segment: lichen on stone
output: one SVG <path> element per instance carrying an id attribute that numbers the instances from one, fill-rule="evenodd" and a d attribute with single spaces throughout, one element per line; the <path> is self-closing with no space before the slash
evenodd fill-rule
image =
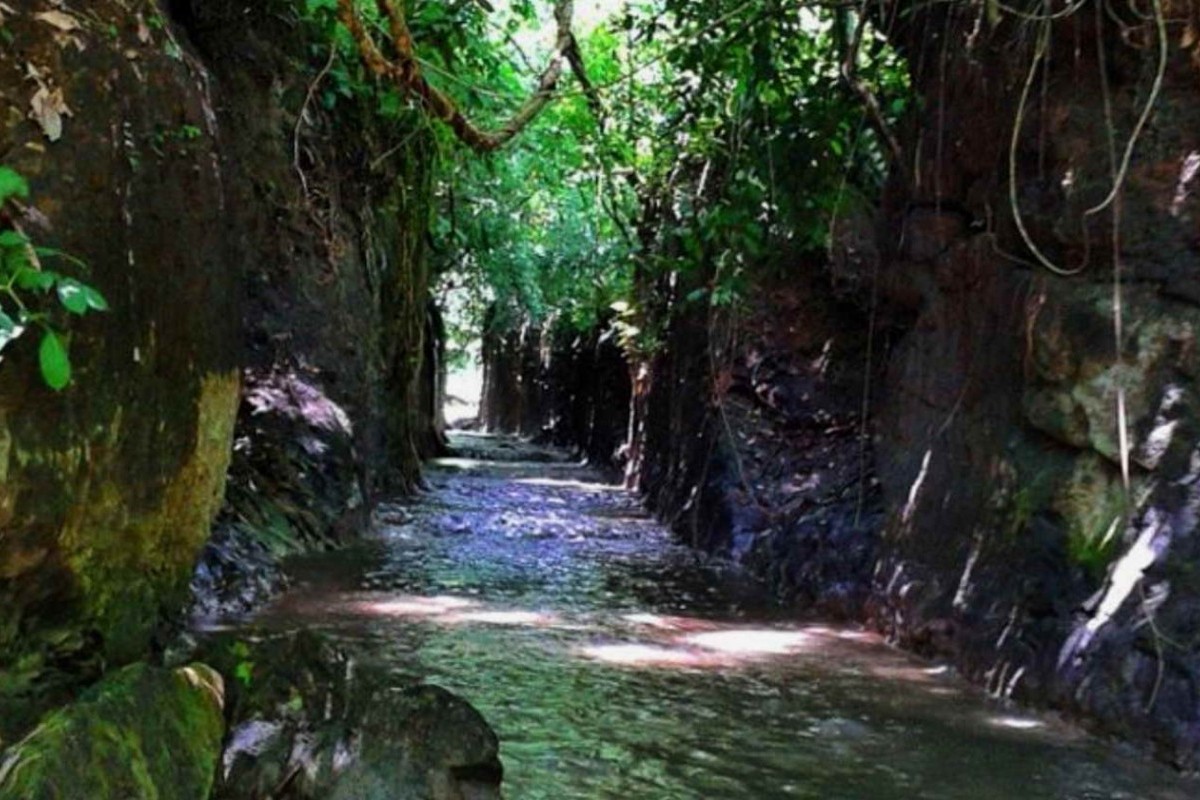
<path id="1" fill-rule="evenodd" d="M 118 671 L 86 693 L 77 703 L 49 714 L 34 731 L 0 757 L 0 800 L 78 800 L 85 797 L 89 800 L 205 800 L 211 791 L 224 733 L 222 678 L 208 666 L 196 664 L 170 671 L 138 663 Z"/>

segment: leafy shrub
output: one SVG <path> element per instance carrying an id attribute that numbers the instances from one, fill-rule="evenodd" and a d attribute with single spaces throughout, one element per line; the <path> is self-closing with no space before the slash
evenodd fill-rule
<path id="1" fill-rule="evenodd" d="M 57 392 L 65 389 L 71 381 L 71 366 L 68 349 L 68 338 L 63 328 L 56 324 L 53 310 L 45 308 L 42 298 L 53 295 L 61 309 L 71 315 L 83 315 L 93 311 L 108 311 L 107 301 L 94 287 L 77 279 L 46 268 L 43 263 L 54 260 L 86 272 L 86 265 L 65 253 L 36 245 L 14 225 L 0 231 L 0 352 L 34 327 L 42 332 L 38 355 L 41 374 L 46 384 Z M 0 166 L 0 221 L 6 208 L 29 197 L 29 186 L 25 179 L 11 168 Z"/>

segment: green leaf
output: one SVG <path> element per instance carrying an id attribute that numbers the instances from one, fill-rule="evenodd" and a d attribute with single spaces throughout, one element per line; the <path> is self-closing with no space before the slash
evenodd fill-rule
<path id="1" fill-rule="evenodd" d="M 29 186 L 25 179 L 15 171 L 7 167 L 0 166 L 0 205 L 6 203 L 12 197 L 28 198 L 29 194 Z"/>
<path id="2" fill-rule="evenodd" d="M 0 248 L 12 248 L 23 247 L 27 245 L 29 240 L 22 234 L 14 230 L 0 231 Z"/>
<path id="3" fill-rule="evenodd" d="M 380 115 L 386 118 L 393 119 L 399 118 L 402 114 L 404 109 L 404 101 L 399 92 L 391 91 L 383 92 L 379 99 L 379 111 Z"/>
<path id="4" fill-rule="evenodd" d="M 11 276 L 16 275 L 29 266 L 29 260 L 27 252 L 24 248 L 13 248 L 0 251 L 0 274 L 7 276 Z"/>
<path id="5" fill-rule="evenodd" d="M 249 687 L 252 681 L 255 663 L 251 661 L 244 661 L 236 665 L 235 670 L 235 678 L 245 686 Z"/>
<path id="6" fill-rule="evenodd" d="M 79 315 L 85 314 L 89 309 L 89 304 L 83 286 L 76 280 L 68 278 L 58 281 L 57 292 L 60 303 L 71 313 Z"/>
<path id="7" fill-rule="evenodd" d="M 94 310 L 99 311 L 109 311 L 109 306 L 104 296 L 97 290 L 85 284 L 81 284 L 88 306 Z"/>
<path id="8" fill-rule="evenodd" d="M 18 324 L 4 312 L 0 310 L 0 351 L 23 333 L 24 327 Z"/>
<path id="9" fill-rule="evenodd" d="M 58 279 L 58 274 L 45 270 L 38 270 L 25 265 L 16 272 L 16 285 L 20 288 L 27 291 L 47 291 L 54 286 Z"/>
<path id="10" fill-rule="evenodd" d="M 43 379 L 49 387 L 57 391 L 62 391 L 71 381 L 71 366 L 67 352 L 56 332 L 48 329 L 43 336 L 39 349 L 39 362 Z"/>

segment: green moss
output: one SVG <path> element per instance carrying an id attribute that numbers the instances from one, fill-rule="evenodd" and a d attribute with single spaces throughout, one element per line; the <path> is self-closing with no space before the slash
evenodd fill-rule
<path id="1" fill-rule="evenodd" d="M 80 582 L 85 616 L 93 620 L 104 640 L 108 658 L 120 664 L 141 656 L 148 636 L 162 609 L 176 605 L 182 598 L 195 556 L 209 535 L 211 524 L 220 504 L 231 451 L 240 382 L 236 372 L 209 375 L 202 379 L 196 401 L 194 443 L 182 466 L 165 484 L 157 506 L 147 512 L 131 514 L 128 488 L 95 475 L 85 503 L 74 508 L 59 538 L 67 560 Z M 114 426 L 121 426 L 119 413 Z"/>
<path id="2" fill-rule="evenodd" d="M 28 736 L 0 758 L 0 800 L 27 800 L 31 798 L 109 800 L 201 800 L 209 796 L 223 738 L 223 687 L 220 677 L 205 665 L 192 665 L 172 672 L 137 663 L 118 672 L 85 694 L 76 704 L 51 714 Z"/>
<path id="3" fill-rule="evenodd" d="M 1079 457 L 1072 474 L 1062 487 L 1056 500 L 1056 508 L 1068 522 L 1067 548 L 1071 560 L 1098 578 L 1107 567 L 1116 551 L 1140 490 L 1136 484 L 1127 494 L 1114 467 L 1095 453 Z"/>
<path id="4" fill-rule="evenodd" d="M 1005 547 L 1022 547 L 1033 518 L 1049 505 L 1053 498 L 1056 484 L 1054 465 L 1045 463 L 1038 453 L 1024 449 L 1015 449 L 1008 458 L 997 459 L 991 470 L 991 480 L 987 506 L 995 521 L 991 528 L 994 532 L 997 543 Z"/>
<path id="5" fill-rule="evenodd" d="M 0 487 L 0 739 L 22 733 L 41 711 L 71 696 L 70 678 L 54 665 L 67 663 L 80 681 L 99 674 L 103 664 L 122 665 L 143 657 L 152 633 L 165 611 L 175 611 L 183 602 L 194 561 L 207 537 L 221 498 L 231 449 L 240 382 L 236 371 L 207 375 L 193 391 L 184 421 L 192 426 L 179 461 L 161 475 L 137 482 L 115 457 L 121 453 L 119 444 L 136 426 L 146 427 L 119 406 L 112 410 L 107 424 L 84 445 L 59 446 L 57 440 L 38 440 L 38 446 L 4 448 L 2 455 L 10 471 L 15 462 L 18 476 Z M 55 598 L 54 620 L 33 619 L 22 598 L 39 581 L 37 595 Z M 26 504 L 11 528 L 5 521 L 20 500 Z M 49 496 L 47 500 L 29 502 L 32 487 Z"/>
<path id="6" fill-rule="evenodd" d="M 1036 480 L 1029 484 L 1023 485 L 1013 494 L 1008 517 L 1009 523 L 1006 529 L 1010 539 L 1016 539 L 1024 534 L 1041 504 L 1041 497 L 1042 493 L 1039 489 L 1040 482 Z"/>

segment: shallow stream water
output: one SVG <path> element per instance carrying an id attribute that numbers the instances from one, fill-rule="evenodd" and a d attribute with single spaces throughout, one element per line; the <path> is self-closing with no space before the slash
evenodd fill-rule
<path id="1" fill-rule="evenodd" d="M 430 466 L 430 491 L 419 504 L 380 508 L 370 540 L 345 552 L 301 559 L 291 565 L 296 587 L 245 626 L 248 632 L 317 628 L 366 658 L 382 662 L 401 679 L 437 683 L 472 701 L 501 737 L 506 796 L 514 800 L 668 800 L 702 798 L 873 800 L 916 798 L 967 800 L 1093 800 L 1200 797 L 1200 785 L 1056 721 L 995 703 L 941 669 L 890 649 L 873 634 L 796 620 L 772 605 L 754 582 L 732 567 L 677 546 L 631 497 L 587 469 L 509 440 L 466 436 L 456 442 L 471 458 L 448 459 Z"/>

